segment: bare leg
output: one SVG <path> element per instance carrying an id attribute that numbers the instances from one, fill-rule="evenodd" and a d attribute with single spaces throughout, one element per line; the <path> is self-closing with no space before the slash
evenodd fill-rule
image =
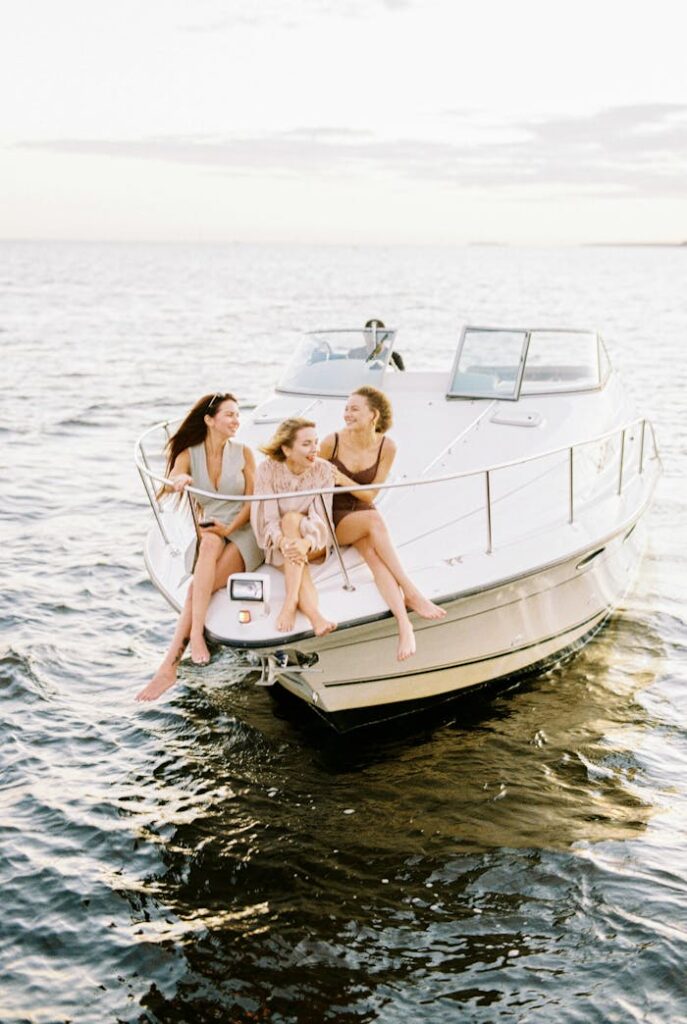
<path id="1" fill-rule="evenodd" d="M 392 573 L 378 555 L 374 547 L 369 540 L 363 539 L 356 544 L 356 548 L 361 554 L 372 571 L 377 588 L 397 620 L 399 631 L 399 642 L 397 650 L 397 660 L 402 661 L 416 653 L 415 637 L 412 625 L 409 619 L 403 594 Z"/>
<path id="2" fill-rule="evenodd" d="M 446 611 L 432 602 L 422 594 L 406 573 L 401 563 L 383 519 L 376 510 L 370 510 L 351 513 L 340 522 L 335 535 L 340 544 L 357 544 L 359 540 L 368 539 L 402 590 L 407 606 L 424 618 L 431 619 L 444 618 Z"/>
<path id="3" fill-rule="evenodd" d="M 285 599 L 276 621 L 276 629 L 281 632 L 291 632 L 294 627 L 305 563 L 297 563 L 291 562 L 287 559 L 281 568 L 285 577 Z M 286 539 L 300 539 L 300 521 L 303 514 L 294 512 L 287 512 L 283 517 L 281 522 L 282 532 Z"/>
<path id="4" fill-rule="evenodd" d="M 185 602 L 179 617 L 170 646 L 163 660 L 153 678 L 136 696 L 136 701 L 153 701 L 174 684 L 177 677 L 177 668 L 190 638 L 192 594 L 192 581 L 186 596 Z"/>
<path id="5" fill-rule="evenodd" d="M 210 654 L 205 641 L 204 630 L 206 617 L 218 561 L 226 546 L 223 539 L 214 534 L 204 534 L 201 538 L 193 580 L 192 613 L 190 636 L 192 661 L 198 665 L 207 665 L 210 659 Z"/>
<path id="6" fill-rule="evenodd" d="M 337 624 L 325 618 L 320 612 L 318 595 L 310 573 L 309 567 L 305 565 L 303 570 L 299 598 L 299 606 L 311 623 L 316 636 L 322 636 L 336 629 Z"/>
<path id="7" fill-rule="evenodd" d="M 190 639 L 193 581 L 192 581 L 176 626 L 172 640 L 164 658 L 153 678 L 135 698 L 140 701 L 151 701 L 156 699 L 176 682 L 178 665 Z M 216 565 L 216 570 L 212 588 L 213 592 L 222 588 L 230 576 L 244 570 L 244 562 L 237 547 L 230 542 L 225 547 Z"/>

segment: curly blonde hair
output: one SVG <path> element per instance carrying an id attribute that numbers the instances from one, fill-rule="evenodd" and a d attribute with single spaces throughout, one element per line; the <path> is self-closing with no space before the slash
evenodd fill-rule
<path id="1" fill-rule="evenodd" d="M 378 415 L 375 425 L 375 433 L 385 434 L 393 424 L 393 411 L 391 403 L 385 393 L 378 389 L 371 386 L 362 386 L 352 392 L 365 398 L 371 410 L 378 413 Z"/>
<path id="2" fill-rule="evenodd" d="M 286 419 L 280 423 L 271 439 L 258 449 L 271 459 L 281 462 L 286 461 L 286 455 L 283 450 L 283 446 L 292 448 L 299 430 L 306 428 L 313 428 L 317 425 L 313 421 L 303 418 L 294 417 Z"/>

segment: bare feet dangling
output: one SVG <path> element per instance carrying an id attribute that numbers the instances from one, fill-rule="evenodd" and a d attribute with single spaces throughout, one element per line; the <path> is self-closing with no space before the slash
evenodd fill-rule
<path id="1" fill-rule="evenodd" d="M 397 660 L 402 661 L 407 659 L 416 653 L 416 645 L 414 632 L 410 623 L 399 623 L 399 641 L 397 651 Z"/>
<path id="2" fill-rule="evenodd" d="M 203 635 L 199 637 L 191 637 L 191 663 L 197 667 L 206 667 L 210 662 L 211 656 Z"/>
<path id="3" fill-rule="evenodd" d="M 153 678 L 136 696 L 136 701 L 154 701 L 175 683 L 177 676 L 176 664 L 171 665 L 162 665 Z"/>
<path id="4" fill-rule="evenodd" d="M 294 629 L 297 607 L 290 604 L 284 604 L 276 620 L 276 629 L 281 632 L 290 632 Z"/>
<path id="5" fill-rule="evenodd" d="M 312 616 L 311 622 L 316 636 L 322 636 L 336 630 L 338 623 L 325 619 L 322 615 Z"/>
<path id="6" fill-rule="evenodd" d="M 421 617 L 427 619 L 434 620 L 443 618 L 446 614 L 445 610 L 428 599 L 418 591 L 405 595 L 405 601 L 408 608 L 415 612 Z"/>

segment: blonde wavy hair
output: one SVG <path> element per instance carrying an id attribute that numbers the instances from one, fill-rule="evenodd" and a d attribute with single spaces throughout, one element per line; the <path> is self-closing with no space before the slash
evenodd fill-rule
<path id="1" fill-rule="evenodd" d="M 284 446 L 292 448 L 298 432 L 304 428 L 313 428 L 317 425 L 313 421 L 303 418 L 293 417 L 282 421 L 278 426 L 276 431 L 272 437 L 265 445 L 258 449 L 271 459 L 281 462 L 286 461 L 286 455 L 283 450 Z"/>

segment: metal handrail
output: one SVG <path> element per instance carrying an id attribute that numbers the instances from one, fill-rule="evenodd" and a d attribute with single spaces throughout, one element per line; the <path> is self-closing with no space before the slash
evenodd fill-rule
<path id="1" fill-rule="evenodd" d="M 641 423 L 649 426 L 654 443 L 655 457 L 659 457 L 653 427 L 650 421 L 642 417 L 638 417 L 622 426 L 572 445 L 565 445 L 526 457 L 479 468 L 428 478 L 417 478 L 386 483 L 310 489 L 297 492 L 302 496 L 309 496 L 355 492 L 389 490 L 407 487 L 423 486 L 435 483 L 443 483 L 475 476 L 488 472 L 492 473 L 549 457 L 611 438 Z M 277 499 L 292 496 L 294 492 L 280 492 L 257 495 L 233 495 L 210 492 L 188 485 L 183 489 L 196 496 L 235 502 L 251 502 Z M 134 455 L 137 468 L 158 483 L 173 488 L 173 481 L 165 476 L 154 473 L 145 466 L 141 466 L 137 456 L 139 451 L 143 454 L 141 443 L 146 436 L 156 430 L 163 429 L 166 424 L 162 422 L 148 429 L 136 442 L 134 448 Z M 642 432 L 642 445 L 645 440 Z"/>
<path id="2" fill-rule="evenodd" d="M 445 482 L 483 475 L 485 482 L 486 553 L 491 554 L 493 550 L 491 475 L 496 472 L 567 452 L 569 470 L 568 523 L 574 523 L 574 450 L 621 434 L 620 464 L 617 494 L 621 495 L 622 491 L 626 432 L 641 422 L 641 442 L 638 476 L 643 474 L 645 438 L 647 422 L 651 431 L 654 455 L 660 461 L 653 425 L 644 418 L 638 417 L 622 426 L 589 439 L 534 455 L 482 468 L 434 477 L 388 483 L 314 489 L 298 492 L 303 496 L 319 496 L 326 523 L 344 580 L 344 589 L 354 592 L 335 532 L 335 528 L 326 507 L 324 495 L 328 494 L 386 490 Z M 151 479 L 173 488 L 172 480 L 154 473 L 150 469 L 142 443 L 143 439 L 155 430 L 164 429 L 168 436 L 168 423 L 164 422 L 150 428 L 135 442 L 134 453 L 135 461 L 159 528 L 166 544 L 171 545 L 162 521 L 160 505 L 155 493 L 149 485 Z M 220 495 L 187 485 L 182 490 L 187 496 L 197 538 L 199 534 L 198 520 L 192 496 L 208 497 L 215 500 L 257 502 L 292 496 L 293 492 L 252 495 Z"/>

